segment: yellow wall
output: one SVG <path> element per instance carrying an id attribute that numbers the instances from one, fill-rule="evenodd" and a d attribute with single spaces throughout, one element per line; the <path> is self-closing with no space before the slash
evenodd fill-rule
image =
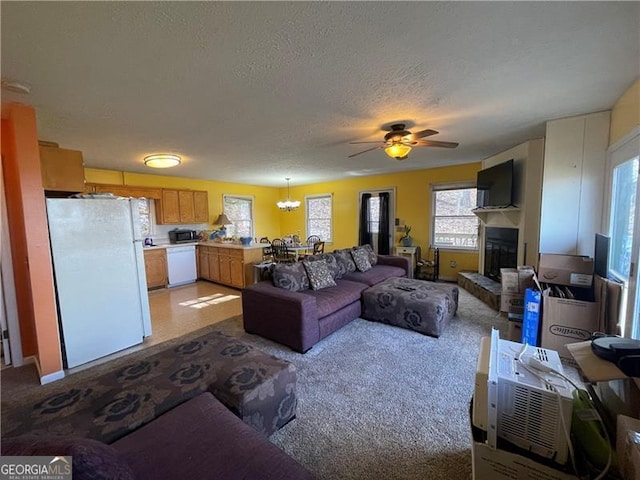
<path id="1" fill-rule="evenodd" d="M 210 222 L 222 211 L 222 194 L 254 195 L 254 208 L 257 237 L 266 236 L 273 238 L 289 234 L 299 234 L 301 238 L 306 238 L 305 211 L 304 199 L 306 195 L 333 193 L 333 222 L 334 236 L 333 243 L 327 246 L 327 250 L 350 247 L 358 243 L 358 200 L 360 191 L 396 188 L 396 208 L 395 217 L 401 218 L 408 225 L 412 226 L 411 235 L 414 239 L 414 245 L 419 245 L 426 258 L 430 241 L 431 183 L 475 181 L 477 172 L 481 167 L 481 162 L 463 165 L 384 175 L 352 178 L 338 181 L 291 187 L 291 198 L 303 202 L 298 211 L 282 212 L 275 206 L 277 201 L 286 198 L 287 189 L 246 185 L 184 178 L 93 169 L 85 169 L 86 182 L 203 190 L 209 191 Z M 478 260 L 477 252 L 466 252 L 441 250 L 441 277 L 455 279 L 459 270 L 477 270 Z M 396 233 L 396 243 L 401 234 Z M 452 260 L 456 267 L 449 267 Z"/>
<path id="2" fill-rule="evenodd" d="M 640 124 L 640 77 L 634 83 L 617 101 L 612 109 L 610 129 L 610 146 L 618 141 Z"/>
<path id="3" fill-rule="evenodd" d="M 280 222 L 280 213 L 275 204 L 281 197 L 281 191 L 276 188 L 230 183 L 166 176 L 95 169 L 85 169 L 86 182 L 138 186 L 201 190 L 208 191 L 209 211 L 209 221 L 211 225 L 222 211 L 222 202 L 223 194 L 254 196 L 255 233 L 256 237 L 268 236 L 270 238 L 280 237 L 281 233 Z"/>
<path id="4" fill-rule="evenodd" d="M 401 173 L 351 178 L 338 181 L 291 187 L 291 198 L 303 201 L 305 195 L 324 194 L 329 193 L 333 194 L 333 217 L 334 241 L 330 249 L 350 247 L 358 243 L 358 203 L 360 191 L 396 188 L 396 216 L 412 227 L 411 234 L 415 244 L 421 247 L 423 256 L 426 257 L 430 242 L 431 218 L 431 198 L 430 183 L 436 183 L 470 181 L 475 182 L 477 172 L 481 167 L 481 162 L 457 166 L 429 169 Z M 440 272 L 442 277 L 455 279 L 458 271 L 463 270 L 477 271 L 478 257 L 477 252 L 465 252 L 450 250 L 441 250 L 440 259 Z M 301 236 L 306 237 L 304 204 L 298 211 L 281 213 L 281 222 L 283 234 L 300 232 Z M 455 261 L 456 267 L 449 267 L 451 261 Z M 396 243 L 402 233 L 396 233 Z"/>

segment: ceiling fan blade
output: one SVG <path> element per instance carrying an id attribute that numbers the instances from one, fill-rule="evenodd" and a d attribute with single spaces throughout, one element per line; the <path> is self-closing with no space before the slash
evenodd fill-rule
<path id="1" fill-rule="evenodd" d="M 348 156 L 348 158 L 351 158 L 361 154 L 364 153 L 381 148 L 383 147 L 381 146 L 376 146 L 360 152 L 353 154 Z"/>
<path id="2" fill-rule="evenodd" d="M 435 141 L 427 140 L 423 140 L 418 142 L 417 142 L 415 146 L 421 146 L 438 147 L 451 148 L 455 148 L 460 144 L 453 142 Z"/>
<path id="3" fill-rule="evenodd" d="M 415 139 L 421 138 L 433 135 L 438 134 L 438 132 L 434 130 L 430 129 L 426 129 L 421 131 L 413 133 L 411 136 L 414 140 Z"/>
<path id="4" fill-rule="evenodd" d="M 355 142 L 348 142 L 351 144 L 371 144 L 375 143 L 378 144 L 382 144 L 385 142 L 375 141 L 357 141 Z"/>

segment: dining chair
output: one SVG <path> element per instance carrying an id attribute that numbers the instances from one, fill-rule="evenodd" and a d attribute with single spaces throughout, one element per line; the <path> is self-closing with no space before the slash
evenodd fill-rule
<path id="1" fill-rule="evenodd" d="M 439 277 L 439 248 L 430 246 L 428 250 L 428 259 L 420 259 L 418 262 L 418 278 L 430 281 L 437 282 Z"/>
<path id="2" fill-rule="evenodd" d="M 263 244 L 268 244 L 268 246 L 263 247 L 262 251 L 263 257 L 263 261 L 272 260 L 273 260 L 273 254 L 272 250 L 271 243 L 268 238 L 269 237 L 261 237 L 260 239 L 260 243 Z"/>
<path id="3" fill-rule="evenodd" d="M 273 259 L 276 263 L 292 263 L 295 259 L 294 255 L 289 252 L 287 245 L 283 240 L 279 239 L 274 239 L 271 243 L 271 247 Z"/>
<path id="4" fill-rule="evenodd" d="M 312 246 L 316 243 L 321 241 L 320 237 L 316 235 L 312 235 L 307 238 L 306 242 L 308 246 Z"/>
<path id="5" fill-rule="evenodd" d="M 319 241 L 318 241 L 313 244 L 313 255 L 320 254 L 324 253 L 325 242 Z"/>

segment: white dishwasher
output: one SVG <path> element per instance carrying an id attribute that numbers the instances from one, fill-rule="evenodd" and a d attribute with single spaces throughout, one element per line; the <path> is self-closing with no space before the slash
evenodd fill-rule
<path id="1" fill-rule="evenodd" d="M 182 246 L 167 247 L 168 287 L 173 287 L 187 284 L 195 282 L 197 278 L 196 256 L 195 249 L 195 245 Z"/>

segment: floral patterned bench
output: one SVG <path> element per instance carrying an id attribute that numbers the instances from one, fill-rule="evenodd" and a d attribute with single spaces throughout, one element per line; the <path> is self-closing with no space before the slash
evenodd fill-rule
<path id="1" fill-rule="evenodd" d="M 363 303 L 363 318 L 409 329 L 438 338 L 457 310 L 458 302 L 458 286 L 405 278 L 391 278 L 369 288 L 362 293 Z"/>
<path id="2" fill-rule="evenodd" d="M 295 417 L 297 403 L 296 390 L 296 371 L 293 364 L 264 353 L 249 344 L 218 332 L 213 332 L 184 343 L 173 348 L 169 348 L 131 364 L 95 378 L 80 386 L 69 387 L 36 402 L 26 402 L 18 411 L 2 412 L 2 437 L 20 435 L 26 432 L 45 435 L 76 435 L 111 443 L 202 392 L 209 391 L 246 423 L 268 436 Z"/>

